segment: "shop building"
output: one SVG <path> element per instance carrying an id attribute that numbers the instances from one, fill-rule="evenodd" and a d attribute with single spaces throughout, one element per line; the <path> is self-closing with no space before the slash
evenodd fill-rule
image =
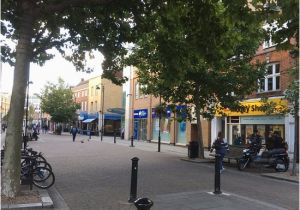
<path id="1" fill-rule="evenodd" d="M 121 115 L 119 114 L 110 112 L 111 110 L 120 109 L 122 105 L 122 99 L 123 95 L 122 91 L 122 87 L 114 84 L 109 80 L 100 78 L 102 76 L 97 76 L 85 81 L 82 80 L 77 86 L 72 88 L 73 93 L 75 101 L 81 104 L 81 108 L 78 112 L 78 123 L 80 130 L 83 134 L 99 135 L 99 132 L 103 126 L 104 135 L 113 135 L 116 130 L 120 131 L 121 123 Z"/>
<path id="2" fill-rule="evenodd" d="M 151 95 L 146 95 L 142 93 L 141 88 L 135 73 L 136 69 L 130 68 L 131 73 L 129 74 L 130 80 L 127 96 L 127 119 L 125 122 L 125 128 L 127 128 L 125 136 L 129 139 L 132 135 L 135 140 L 141 140 L 154 142 L 158 142 L 159 131 L 160 133 L 162 143 L 185 146 L 189 144 L 190 141 L 197 139 L 197 126 L 196 121 L 191 122 L 187 121 L 178 122 L 178 118 L 184 118 L 184 116 L 179 116 L 167 107 L 166 114 L 159 119 L 159 115 L 155 111 L 156 107 L 160 105 L 160 99 Z M 210 141 L 209 137 L 210 134 L 208 129 L 210 123 L 206 120 L 203 119 L 202 124 L 204 146 L 208 147 Z M 175 109 L 180 110 L 186 107 L 178 104 Z"/>
<path id="3" fill-rule="evenodd" d="M 258 59 L 262 62 L 266 62 L 266 71 L 267 75 L 259 81 L 259 87 L 257 91 L 246 97 L 246 100 L 241 102 L 245 108 L 244 110 L 222 110 L 226 113 L 226 117 L 217 116 L 212 120 L 211 131 L 212 139 L 215 139 L 218 131 L 222 131 L 229 144 L 234 144 L 240 135 L 243 144 L 247 143 L 247 137 L 254 132 L 256 128 L 263 139 L 263 144 L 270 132 L 279 131 L 280 135 L 288 144 L 289 148 L 289 152 L 293 152 L 294 145 L 295 127 L 294 118 L 288 114 L 286 115 L 280 114 L 280 110 L 289 106 L 287 101 L 284 97 L 284 92 L 287 88 L 289 84 L 295 78 L 290 78 L 289 72 L 295 65 L 295 60 L 290 55 L 288 51 L 276 51 L 275 47 L 271 45 L 262 45 L 258 50 L 254 60 Z M 260 100 L 265 97 L 268 97 L 268 102 L 276 103 L 276 110 L 278 109 L 277 113 L 267 114 L 262 110 L 263 104 Z"/>
<path id="4" fill-rule="evenodd" d="M 73 93 L 73 99 L 76 103 L 80 105 L 80 109 L 78 111 L 77 109 L 78 119 L 76 123 L 77 127 L 81 130 L 86 130 L 86 126 L 82 122 L 85 118 L 86 115 L 87 117 L 88 109 L 88 90 L 89 92 L 88 85 L 89 81 L 87 80 L 81 79 L 81 80 L 78 85 L 75 86 L 71 88 L 71 89 Z"/>

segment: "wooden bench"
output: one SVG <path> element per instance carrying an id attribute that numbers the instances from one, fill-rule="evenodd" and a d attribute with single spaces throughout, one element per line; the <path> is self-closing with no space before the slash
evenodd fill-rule
<path id="1" fill-rule="evenodd" d="M 229 164 L 231 159 L 237 160 L 236 161 L 238 164 L 238 160 L 243 156 L 243 150 L 247 147 L 244 145 L 228 145 L 229 149 L 229 151 L 224 157 L 224 158 L 227 158 Z"/>

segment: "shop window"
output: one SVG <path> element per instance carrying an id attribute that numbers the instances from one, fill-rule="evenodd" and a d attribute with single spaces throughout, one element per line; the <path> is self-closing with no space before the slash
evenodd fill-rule
<path id="1" fill-rule="evenodd" d="M 258 92 L 266 92 L 280 90 L 280 64 L 276 63 L 272 64 L 267 65 L 266 74 L 265 78 L 259 80 L 259 88 Z"/>
<path id="2" fill-rule="evenodd" d="M 230 123 L 239 123 L 239 117 L 237 116 L 234 116 L 230 117 Z"/>

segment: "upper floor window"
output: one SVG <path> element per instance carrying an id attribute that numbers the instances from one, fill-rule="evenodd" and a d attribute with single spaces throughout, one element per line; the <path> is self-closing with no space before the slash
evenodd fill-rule
<path id="1" fill-rule="evenodd" d="M 274 46 L 277 45 L 272 42 L 272 38 L 270 36 L 269 40 L 263 42 L 263 49 L 269 48 Z"/>
<path id="2" fill-rule="evenodd" d="M 135 83 L 135 98 L 138 99 L 139 97 L 139 93 L 140 95 L 139 91 L 140 93 L 139 83 Z"/>
<path id="3" fill-rule="evenodd" d="M 259 80 L 259 88 L 258 92 L 262 92 L 275 91 L 280 89 L 280 64 L 276 63 L 272 64 L 270 64 L 266 66 L 267 73 L 265 77 L 265 78 Z"/>

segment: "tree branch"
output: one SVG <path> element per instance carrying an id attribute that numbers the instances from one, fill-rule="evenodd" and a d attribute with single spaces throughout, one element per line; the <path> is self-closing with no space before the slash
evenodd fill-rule
<path id="1" fill-rule="evenodd" d="M 56 4 L 52 4 L 47 6 L 44 11 L 44 9 L 40 9 L 39 13 L 40 12 L 46 12 L 48 13 L 61 12 L 72 7 L 81 7 L 84 5 L 102 5 L 110 3 L 117 0 L 66 0 L 62 1 L 59 2 L 61 3 Z"/>

